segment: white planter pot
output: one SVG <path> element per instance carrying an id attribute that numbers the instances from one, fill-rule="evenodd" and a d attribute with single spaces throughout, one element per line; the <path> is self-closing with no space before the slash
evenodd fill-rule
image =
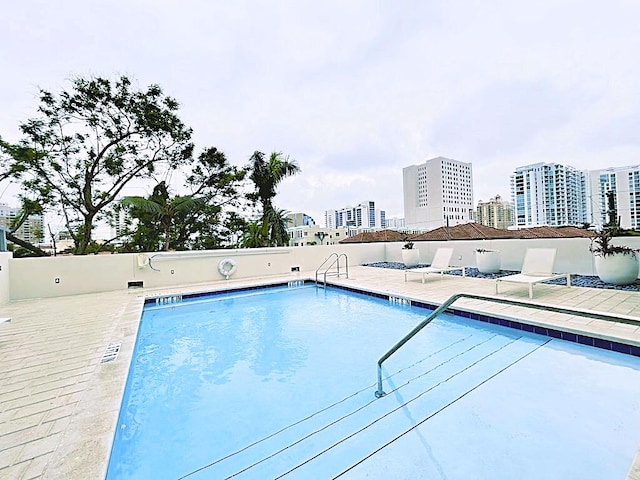
<path id="1" fill-rule="evenodd" d="M 476 251 L 475 254 L 476 261 L 476 265 L 480 273 L 496 273 L 500 271 L 501 262 L 500 255 L 500 251 L 488 251 L 480 252 Z"/>
<path id="2" fill-rule="evenodd" d="M 402 249 L 402 257 L 404 265 L 409 268 L 417 266 L 419 263 L 419 250 L 414 248 L 415 249 Z"/>
<path id="3" fill-rule="evenodd" d="M 625 285 L 633 283 L 638 277 L 639 267 L 637 256 L 633 255 L 620 254 L 608 255 L 604 257 L 600 256 L 595 256 L 595 263 L 596 271 L 599 277 L 603 282 L 618 285 Z"/>

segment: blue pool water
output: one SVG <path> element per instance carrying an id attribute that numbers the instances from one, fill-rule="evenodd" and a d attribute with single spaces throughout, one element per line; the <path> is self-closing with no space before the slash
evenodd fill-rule
<path id="1" fill-rule="evenodd" d="M 339 478 L 430 479 L 623 479 L 640 443 L 640 358 L 449 315 L 439 317 L 385 363 L 384 398 L 374 399 L 377 359 L 428 314 L 427 310 L 343 291 L 306 286 L 220 294 L 169 305 L 147 306 L 143 314 L 108 467 L 107 479 Z"/>

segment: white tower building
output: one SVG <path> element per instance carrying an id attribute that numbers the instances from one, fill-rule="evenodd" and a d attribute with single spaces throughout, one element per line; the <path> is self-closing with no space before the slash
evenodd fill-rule
<path id="1" fill-rule="evenodd" d="M 383 228 L 385 225 L 385 210 L 375 210 L 375 201 L 364 201 L 354 207 L 349 206 L 338 210 L 329 210 L 325 211 L 325 226 L 329 229 L 335 229 L 341 227 Z"/>
<path id="2" fill-rule="evenodd" d="M 423 164 L 407 166 L 403 170 L 404 216 L 406 228 L 429 230 L 448 224 L 453 225 L 467 223 L 473 219 L 474 208 L 473 203 L 472 170 L 472 164 L 441 157 L 428 160 Z"/>
<path id="3" fill-rule="evenodd" d="M 32 244 L 36 244 L 43 241 L 44 237 L 44 214 L 32 214 L 27 219 L 14 233 L 16 237 Z M 22 213 L 20 208 L 11 207 L 4 203 L 0 203 L 0 225 L 8 228 L 11 223 L 17 218 L 21 216 Z"/>
<path id="4" fill-rule="evenodd" d="M 540 226 L 579 226 L 588 221 L 587 186 L 587 172 L 578 170 L 573 167 L 554 163 L 538 163 L 517 168 L 510 178 L 512 202 L 514 206 L 515 220 L 516 227 L 521 228 Z"/>
<path id="5" fill-rule="evenodd" d="M 621 227 L 627 229 L 640 229 L 640 165 L 636 165 L 589 171 L 590 196 L 589 203 L 591 212 L 589 223 L 601 227 L 609 222 L 609 207 L 606 193 L 613 190 L 614 210 Z"/>

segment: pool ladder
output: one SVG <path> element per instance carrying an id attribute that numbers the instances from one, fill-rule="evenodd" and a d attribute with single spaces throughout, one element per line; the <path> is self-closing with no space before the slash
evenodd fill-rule
<path id="1" fill-rule="evenodd" d="M 570 315 L 575 315 L 608 321 L 628 324 L 640 326 L 640 321 L 602 313 L 584 310 L 580 310 L 526 302 L 515 300 L 465 293 L 460 293 L 452 296 L 431 313 L 404 337 L 398 342 L 378 360 L 377 367 L 377 389 L 375 393 L 375 398 L 381 398 L 387 394 L 383 391 L 382 380 L 382 363 L 384 362 L 440 314 L 444 312 L 457 300 L 461 298 L 466 298 L 536 309 Z"/>
<path id="2" fill-rule="evenodd" d="M 330 256 L 325 259 L 315 272 L 315 278 L 316 286 L 320 286 L 318 279 L 319 275 L 322 275 L 323 279 L 323 285 L 326 289 L 327 279 L 328 276 L 335 276 L 339 277 L 344 274 L 349 279 L 348 264 L 348 259 L 346 253 L 338 254 L 334 252 Z M 341 259 L 344 258 L 344 272 L 341 272 Z M 328 264 L 323 272 L 321 272 L 322 268 Z M 331 270 L 334 266 L 336 270 Z"/>

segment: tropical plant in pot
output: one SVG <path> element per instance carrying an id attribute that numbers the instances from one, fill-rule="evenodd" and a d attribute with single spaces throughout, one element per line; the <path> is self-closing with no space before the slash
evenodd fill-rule
<path id="1" fill-rule="evenodd" d="M 612 240 L 615 236 L 617 230 L 613 229 L 603 229 L 592 238 L 589 250 L 593 253 L 594 257 L 596 271 L 599 277 L 603 282 L 618 285 L 625 285 L 633 283 L 638 277 L 639 266 L 638 257 L 639 250 L 626 246 L 612 244 Z"/>
<path id="2" fill-rule="evenodd" d="M 476 249 L 475 253 L 476 265 L 480 273 L 496 273 L 500 271 L 500 263 L 501 265 L 500 252 L 497 250 L 490 250 L 479 248 L 481 249 Z"/>
<path id="3" fill-rule="evenodd" d="M 403 262 L 407 268 L 416 267 L 419 263 L 419 250 L 414 248 L 414 242 L 407 239 L 405 239 L 405 243 L 402 249 L 402 256 Z"/>

